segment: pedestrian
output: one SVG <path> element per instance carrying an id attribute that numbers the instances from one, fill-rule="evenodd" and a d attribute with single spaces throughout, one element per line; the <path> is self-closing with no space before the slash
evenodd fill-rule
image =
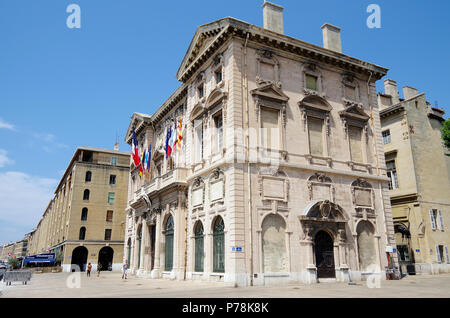
<path id="1" fill-rule="evenodd" d="M 125 262 L 123 265 L 122 271 L 123 271 L 122 279 L 125 279 L 123 278 L 127 279 L 127 276 L 128 264 L 126 259 Z"/>
<path id="2" fill-rule="evenodd" d="M 92 267 L 91 263 L 88 263 L 87 270 L 87 277 L 90 277 L 90 273 L 92 269 Z"/>
<path id="3" fill-rule="evenodd" d="M 100 275 L 100 272 L 102 267 L 101 263 L 98 263 L 97 270 L 97 277 L 101 276 Z"/>

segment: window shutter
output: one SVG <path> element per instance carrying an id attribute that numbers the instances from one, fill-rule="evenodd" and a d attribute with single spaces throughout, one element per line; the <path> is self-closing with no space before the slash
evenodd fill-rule
<path id="1" fill-rule="evenodd" d="M 440 218 L 440 223 L 441 231 L 444 231 L 444 226 L 443 219 L 442 215 L 441 210 L 438 210 L 439 220 Z"/>
<path id="2" fill-rule="evenodd" d="M 450 263 L 450 257 L 448 251 L 448 246 L 445 246 L 445 251 L 447 263 Z"/>
<path id="3" fill-rule="evenodd" d="M 437 262 L 440 263 L 441 263 L 442 259 L 441 254 L 440 256 L 439 245 L 436 245 L 436 252 Z"/>
<path id="4" fill-rule="evenodd" d="M 431 222 L 432 230 L 436 230 L 436 221 L 433 213 L 433 209 L 430 209 L 429 214 L 430 212 L 430 216 Z"/>

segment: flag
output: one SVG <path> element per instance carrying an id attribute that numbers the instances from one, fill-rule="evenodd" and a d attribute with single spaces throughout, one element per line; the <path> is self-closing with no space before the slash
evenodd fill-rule
<path id="1" fill-rule="evenodd" d="M 148 157 L 147 164 L 147 168 L 146 166 L 147 171 L 150 171 L 151 154 L 151 146 L 150 144 L 148 149 L 147 156 Z"/>
<path id="2" fill-rule="evenodd" d="M 144 167 L 145 153 L 145 149 L 144 152 L 143 151 L 141 162 L 139 166 L 139 174 L 142 178 L 142 176 L 144 172 Z"/>
<path id="3" fill-rule="evenodd" d="M 170 143 L 169 143 L 171 147 L 171 153 L 173 153 L 175 149 L 175 146 L 177 138 L 177 124 L 175 120 L 174 127 L 173 132 L 172 132 L 170 140 Z M 169 155 L 170 157 L 170 154 Z"/>
<path id="4" fill-rule="evenodd" d="M 132 154 L 132 155 L 134 162 L 135 166 L 138 166 L 140 163 L 138 147 L 138 142 L 136 137 L 134 125 L 133 126 L 132 133 L 133 137 Z"/>
<path id="5" fill-rule="evenodd" d="M 182 130 L 182 121 L 180 118 L 178 121 L 177 133 L 177 137 L 174 144 L 174 149 L 176 144 L 177 149 L 180 150 L 181 148 L 181 142 L 183 137 Z"/>
<path id="6" fill-rule="evenodd" d="M 170 155 L 172 151 L 171 145 L 170 142 L 171 136 L 172 134 L 171 127 L 168 127 L 167 130 L 166 141 L 166 145 L 165 149 L 166 153 L 166 157 L 167 159 Z"/>

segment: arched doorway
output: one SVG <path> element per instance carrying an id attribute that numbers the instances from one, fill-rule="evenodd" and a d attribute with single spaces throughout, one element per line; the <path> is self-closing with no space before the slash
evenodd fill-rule
<path id="1" fill-rule="evenodd" d="M 319 278 L 336 278 L 335 269 L 334 258 L 334 254 L 333 250 L 334 246 L 332 237 L 325 231 L 319 231 L 316 235 L 314 240 L 315 260 L 316 258 L 317 276 Z"/>
<path id="2" fill-rule="evenodd" d="M 138 255 L 137 264 L 137 269 L 141 268 L 140 267 L 141 259 L 141 255 L 142 237 L 142 225 L 140 225 L 137 232 L 137 239 L 138 247 L 137 245 L 138 250 L 137 251 Z"/>
<path id="3" fill-rule="evenodd" d="M 103 271 L 112 270 L 113 259 L 114 251 L 111 247 L 107 246 L 104 246 L 99 252 L 98 262 L 101 266 L 101 270 Z"/>
<path id="4" fill-rule="evenodd" d="M 217 217 L 214 223 L 213 230 L 213 272 L 220 273 L 225 272 L 224 265 L 225 251 L 224 228 L 224 223 L 222 217 Z"/>
<path id="5" fill-rule="evenodd" d="M 167 221 L 166 223 L 165 232 L 165 271 L 171 271 L 173 267 L 173 251 L 174 229 L 174 225 L 172 216 L 170 216 Z"/>
<path id="6" fill-rule="evenodd" d="M 287 272 L 287 257 L 285 232 L 286 224 L 282 217 L 278 215 L 268 215 L 264 220 L 262 226 L 262 242 L 263 256 L 264 272 L 268 273 Z"/>
<path id="7" fill-rule="evenodd" d="M 75 248 L 72 253 L 72 259 L 71 264 L 76 266 L 72 266 L 72 272 L 79 270 L 81 271 L 85 271 L 86 266 L 88 257 L 88 250 L 87 248 L 83 246 L 78 246 L 80 247 Z"/>
<path id="8" fill-rule="evenodd" d="M 204 232 L 202 223 L 200 221 L 196 223 L 196 225 L 194 231 L 195 237 L 194 235 L 195 245 L 195 264 L 194 268 L 195 272 L 203 272 L 204 270 Z"/>

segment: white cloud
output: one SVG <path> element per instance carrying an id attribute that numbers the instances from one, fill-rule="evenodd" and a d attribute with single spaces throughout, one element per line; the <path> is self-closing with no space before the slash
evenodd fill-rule
<path id="1" fill-rule="evenodd" d="M 55 148 L 68 148 L 68 146 L 62 143 L 58 142 L 56 136 L 50 133 L 32 133 L 32 136 L 37 139 L 46 143 L 48 144 L 41 147 L 45 152 L 50 153 L 54 152 Z"/>
<path id="2" fill-rule="evenodd" d="M 57 184 L 58 180 L 33 176 L 20 172 L 6 172 L 0 174 L 0 244 L 12 240 L 17 240 L 17 237 L 6 237 L 7 233 L 11 233 L 21 231 L 26 228 L 30 231 L 35 228 L 49 202 L 53 196 L 54 190 Z M 26 234 L 26 231 L 21 234 Z"/>
<path id="3" fill-rule="evenodd" d="M 0 119 L 0 129 L 4 129 L 15 130 L 15 129 L 14 125 L 10 124 L 6 122 L 1 118 Z"/>
<path id="4" fill-rule="evenodd" d="M 1 168 L 9 164 L 13 164 L 15 162 L 12 159 L 8 158 L 6 150 L 0 149 L 0 168 Z"/>

